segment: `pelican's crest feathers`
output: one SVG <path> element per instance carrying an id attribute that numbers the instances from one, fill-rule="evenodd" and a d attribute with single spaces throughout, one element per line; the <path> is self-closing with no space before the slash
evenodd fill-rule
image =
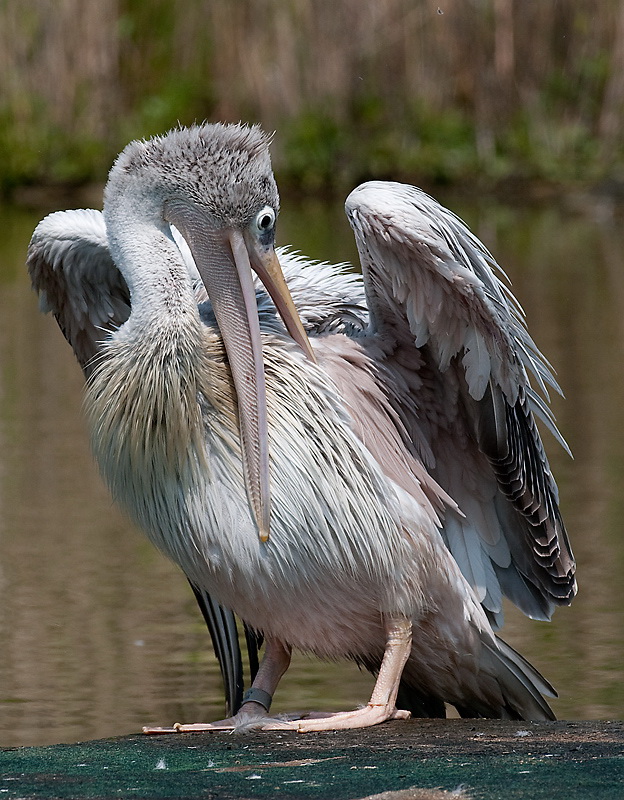
<path id="1" fill-rule="evenodd" d="M 176 195 L 190 199 L 229 224 L 244 226 L 254 212 L 267 203 L 278 213 L 279 207 L 279 196 L 271 167 L 269 145 L 272 137 L 256 125 L 205 123 L 201 125 L 175 129 L 164 135 L 147 140 L 136 140 L 127 145 L 118 158 L 112 170 L 106 194 L 113 192 L 121 182 L 124 187 L 124 176 L 139 178 L 170 189 Z"/>

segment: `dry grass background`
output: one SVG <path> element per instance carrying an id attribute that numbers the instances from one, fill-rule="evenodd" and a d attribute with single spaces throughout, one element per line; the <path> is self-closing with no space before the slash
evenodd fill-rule
<path id="1" fill-rule="evenodd" d="M 208 119 L 257 121 L 280 132 L 276 145 L 277 166 L 313 188 L 367 174 L 382 176 L 391 169 L 450 181 L 484 174 L 494 179 L 508 175 L 575 180 L 620 175 L 624 161 L 624 0 L 434 0 L 127 0 L 5 0 L 0 3 L 0 180 L 6 186 L 35 181 L 77 181 L 103 177 L 114 153 L 131 138 L 161 131 L 177 123 Z"/>

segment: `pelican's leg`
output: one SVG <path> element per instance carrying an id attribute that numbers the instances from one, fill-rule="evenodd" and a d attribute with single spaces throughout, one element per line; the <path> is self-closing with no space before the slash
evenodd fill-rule
<path id="1" fill-rule="evenodd" d="M 402 672 L 411 650 L 412 634 L 412 623 L 402 615 L 388 619 L 386 646 L 382 662 L 370 700 L 365 707 L 352 711 L 339 713 L 322 717 L 311 717 L 287 723 L 289 728 L 293 728 L 300 732 L 347 729 L 367 727 L 389 720 L 410 718 L 410 712 L 397 709 L 395 704 Z"/>
<path id="2" fill-rule="evenodd" d="M 263 729 L 283 729 L 289 724 L 267 717 L 273 695 L 282 676 L 288 668 L 291 658 L 291 650 L 279 640 L 267 638 L 265 653 L 250 690 L 245 693 L 243 704 L 237 714 L 232 717 L 212 723 L 176 724 L 172 728 L 152 727 L 143 727 L 143 734 L 158 734 L 182 732 L 193 732 L 243 729 L 247 727 L 255 727 Z"/>
<path id="3" fill-rule="evenodd" d="M 264 730 L 292 730 L 304 732 L 360 728 L 372 726 L 388 720 L 409 718 L 410 712 L 397 709 L 395 704 L 402 672 L 411 650 L 412 632 L 411 622 L 402 615 L 388 619 L 386 645 L 380 669 L 370 700 L 365 707 L 353 711 L 330 714 L 311 714 L 289 720 L 284 714 L 280 720 L 268 717 L 268 706 L 279 681 L 290 664 L 290 649 L 279 640 L 267 640 L 266 651 L 251 690 L 247 694 L 249 698 L 234 717 L 208 724 L 197 723 L 184 725 L 177 723 L 171 728 L 143 728 L 144 733 L 163 733 L 231 730 L 243 730 L 248 727 Z"/>

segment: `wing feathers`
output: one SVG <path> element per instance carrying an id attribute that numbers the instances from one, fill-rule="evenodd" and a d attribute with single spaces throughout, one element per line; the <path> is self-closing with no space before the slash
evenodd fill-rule
<path id="1" fill-rule="evenodd" d="M 397 358 L 405 375 L 408 348 L 420 354 L 412 360 L 420 389 L 409 402 L 398 401 L 405 426 L 416 440 L 426 439 L 432 454 L 433 476 L 458 504 L 467 521 L 446 516 L 445 533 L 450 548 L 469 582 L 491 611 L 496 607 L 498 586 L 531 616 L 549 616 L 554 604 L 568 603 L 575 594 L 574 561 L 558 508 L 558 494 L 535 421 L 537 415 L 569 453 L 548 406 L 549 389 L 561 393 L 549 362 L 542 356 L 526 329 L 523 311 L 505 281 L 507 277 L 484 246 L 456 216 L 416 188 L 394 183 L 372 182 L 356 188 L 347 199 L 346 210 L 358 245 L 371 317 L 370 330 L 385 347 L 389 365 Z M 498 495 L 480 496 L 473 483 L 481 479 L 498 483 Z M 450 469 L 444 458 L 463 464 L 462 469 Z M 545 402 L 530 385 L 529 375 L 545 398 Z M 490 479 L 486 476 L 483 456 L 488 457 Z M 485 510 L 479 515 L 474 508 L 479 505 Z"/>
<path id="2" fill-rule="evenodd" d="M 473 398 L 477 400 L 481 399 L 489 382 L 491 371 L 491 360 L 486 343 L 481 333 L 474 329 L 467 331 L 464 341 L 464 354 L 462 360 L 465 370 L 465 374 L 469 392 Z"/>
<path id="3" fill-rule="evenodd" d="M 33 234 L 28 250 L 27 265 L 33 286 L 39 295 L 41 310 L 54 314 L 65 336 L 71 345 L 82 368 L 88 373 L 90 361 L 98 351 L 98 342 L 104 338 L 105 333 L 123 324 L 130 314 L 129 294 L 124 280 L 112 261 L 108 249 L 104 219 L 99 211 L 87 209 L 52 213 L 40 222 Z"/>

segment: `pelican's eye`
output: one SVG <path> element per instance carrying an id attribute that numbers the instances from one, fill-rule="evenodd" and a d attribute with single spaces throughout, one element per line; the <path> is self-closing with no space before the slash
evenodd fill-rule
<path id="1" fill-rule="evenodd" d="M 257 215 L 255 220 L 255 224 L 259 232 L 263 233 L 272 229 L 275 223 L 276 215 L 274 209 L 269 206 L 265 206 Z"/>

